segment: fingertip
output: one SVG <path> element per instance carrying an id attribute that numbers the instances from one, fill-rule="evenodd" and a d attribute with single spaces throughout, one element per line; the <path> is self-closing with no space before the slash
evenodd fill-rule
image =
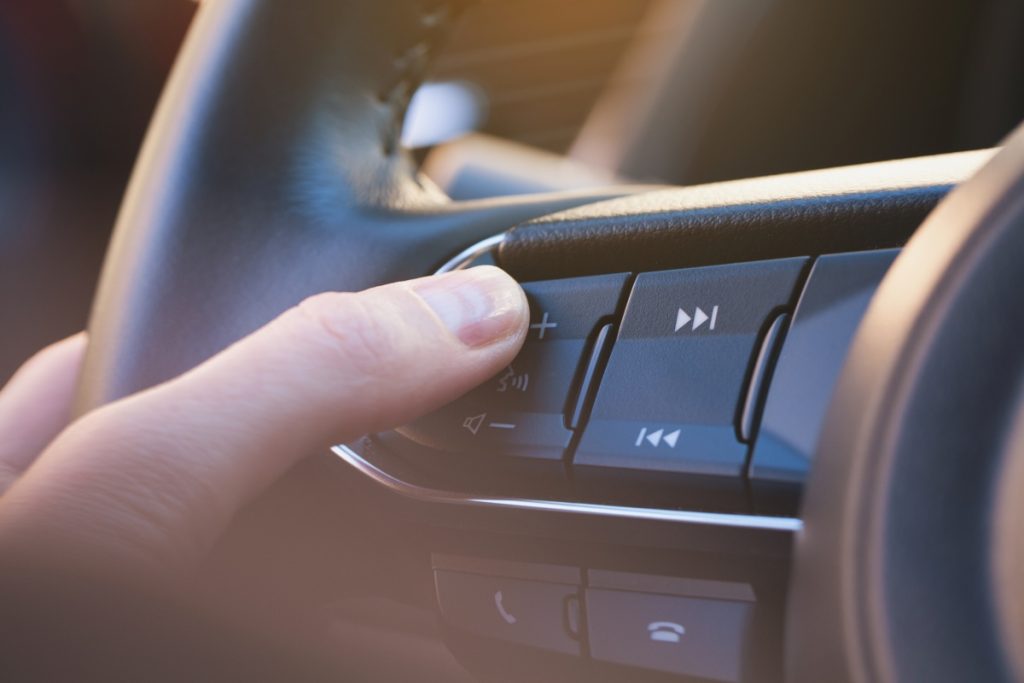
<path id="1" fill-rule="evenodd" d="M 492 266 L 481 266 L 425 278 L 414 283 L 412 289 L 449 331 L 465 345 L 473 349 L 524 336 L 528 316 L 528 307 L 524 293 L 518 283 L 504 271 Z"/>

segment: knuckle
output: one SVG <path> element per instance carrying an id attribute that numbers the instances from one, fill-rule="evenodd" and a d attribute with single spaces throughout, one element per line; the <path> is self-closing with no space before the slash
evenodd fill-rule
<path id="1" fill-rule="evenodd" d="M 388 325 L 386 319 L 374 311 L 363 298 L 356 294 L 342 293 L 328 293 L 313 296 L 302 302 L 297 309 L 307 325 L 311 323 L 315 328 L 313 333 L 346 371 L 371 378 L 387 377 L 393 370 L 400 333 L 394 326 Z"/>

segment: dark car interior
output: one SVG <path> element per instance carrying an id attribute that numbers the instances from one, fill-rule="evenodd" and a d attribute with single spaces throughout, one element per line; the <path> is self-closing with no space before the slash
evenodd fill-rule
<path id="1" fill-rule="evenodd" d="M 1020 521 L 1024 292 L 1024 131 L 1024 5 L 1011 0 L 869 3 L 706 0 L 201 0 L 39 0 L 0 5 L 0 163 L 0 382 L 41 345 L 88 327 L 90 344 L 77 397 L 80 413 L 167 380 L 193 367 L 306 297 L 494 263 L 521 282 L 532 310 L 527 342 L 509 368 L 443 409 L 392 431 L 370 434 L 303 462 L 240 518 L 217 552 L 211 587 L 247 619 L 289 634 L 287 654 L 334 681 L 995 681 L 1024 679 L 1024 557 Z"/>

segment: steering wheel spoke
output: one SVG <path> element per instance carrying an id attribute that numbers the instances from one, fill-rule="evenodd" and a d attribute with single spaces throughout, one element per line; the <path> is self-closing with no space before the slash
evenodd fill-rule
<path id="1" fill-rule="evenodd" d="M 90 326 L 91 343 L 79 395 L 79 412 L 152 385 L 188 369 L 307 296 L 327 290 L 356 290 L 396 279 L 427 274 L 460 248 L 537 215 L 629 192 L 624 188 L 458 204 L 420 177 L 411 158 L 394 141 L 408 98 L 394 94 L 415 89 L 427 59 L 461 4 L 447 3 L 427 10 L 418 2 L 373 3 L 324 1 L 283 3 L 266 0 L 227 0 L 202 6 L 153 121 L 125 199 L 103 273 Z"/>

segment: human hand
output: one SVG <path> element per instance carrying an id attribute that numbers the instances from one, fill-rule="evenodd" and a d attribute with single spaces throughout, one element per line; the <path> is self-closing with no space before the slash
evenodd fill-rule
<path id="1" fill-rule="evenodd" d="M 70 420 L 72 396 L 86 340 L 80 334 L 45 350 L 25 366 L 0 393 L 0 555 L 155 578 L 161 581 L 185 577 L 195 572 L 236 513 L 301 458 L 366 433 L 397 426 L 446 403 L 498 372 L 517 353 L 525 334 L 529 313 L 522 290 L 508 275 L 490 266 L 380 287 L 357 294 L 331 293 L 313 297 L 194 369 L 170 381 Z"/>

